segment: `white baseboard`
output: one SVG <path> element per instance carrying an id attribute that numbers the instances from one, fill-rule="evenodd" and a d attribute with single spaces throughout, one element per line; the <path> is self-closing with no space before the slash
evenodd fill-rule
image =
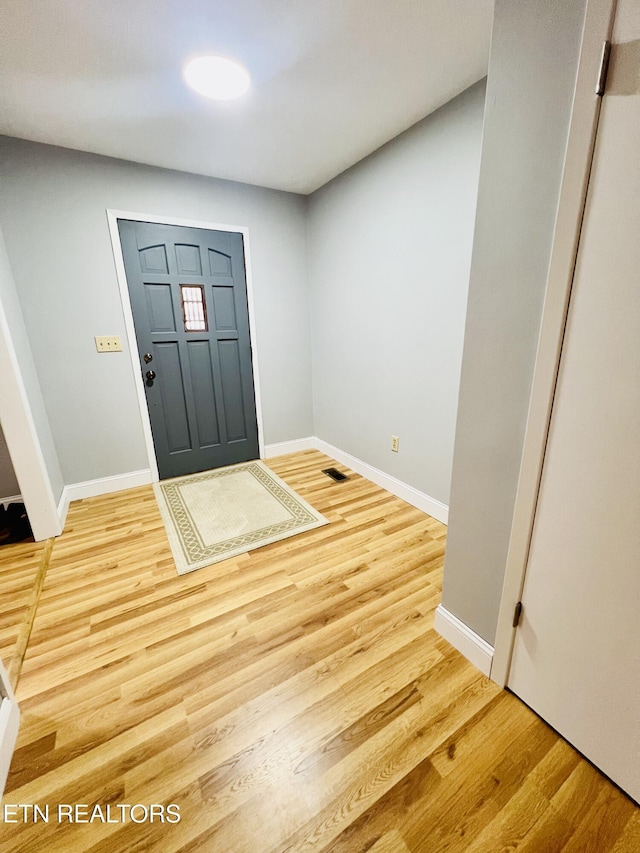
<path id="1" fill-rule="evenodd" d="M 25 503 L 21 495 L 12 496 L 0 498 L 0 505 L 4 505 L 6 509 L 10 503 Z"/>
<path id="2" fill-rule="evenodd" d="M 494 648 L 440 604 L 436 609 L 435 618 L 435 630 L 461 653 L 485 675 L 489 677 L 494 652 Z"/>
<path id="3" fill-rule="evenodd" d="M 12 691 L 7 673 L 0 660 L 0 800 L 3 793 L 18 733 L 20 718 L 19 708 Z"/>
<path id="4" fill-rule="evenodd" d="M 69 506 L 72 501 L 111 493 L 152 483 L 152 474 L 149 468 L 137 471 L 71 484 L 65 486 L 58 505 L 58 515 L 63 526 L 65 521 Z"/>
<path id="5" fill-rule="evenodd" d="M 271 458 L 281 455 L 315 449 L 324 453 L 431 516 L 446 524 L 448 520 L 448 506 L 409 485 L 315 436 L 309 436 L 303 438 L 265 445 L 265 458 Z M 58 516 L 63 527 L 70 502 L 152 483 L 152 472 L 148 469 L 72 484 L 65 486 L 58 505 Z"/>
<path id="6" fill-rule="evenodd" d="M 282 442 L 270 444 L 265 446 L 265 454 L 264 458 L 272 458 L 278 456 L 312 449 L 316 449 L 315 439 L 312 435 L 308 437 Z"/>
<path id="7" fill-rule="evenodd" d="M 410 504 L 447 525 L 449 510 L 448 506 L 392 476 L 347 453 L 319 438 L 313 436 L 314 448 L 324 453 L 375 483 Z"/>

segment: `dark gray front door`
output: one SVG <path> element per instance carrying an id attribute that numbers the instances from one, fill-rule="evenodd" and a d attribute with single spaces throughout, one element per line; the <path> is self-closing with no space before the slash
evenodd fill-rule
<path id="1" fill-rule="evenodd" d="M 259 456 L 242 234 L 121 220 L 118 224 L 139 349 L 140 367 L 144 377 L 156 456 L 161 479 L 255 459 Z"/>

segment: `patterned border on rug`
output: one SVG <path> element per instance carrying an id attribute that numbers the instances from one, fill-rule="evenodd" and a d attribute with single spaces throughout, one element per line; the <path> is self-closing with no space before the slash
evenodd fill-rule
<path id="1" fill-rule="evenodd" d="M 154 484 L 156 498 L 165 527 L 178 573 L 184 574 L 254 549 L 330 523 L 285 483 L 260 460 L 249 462 L 159 482 Z M 286 511 L 289 516 L 286 520 L 208 545 L 204 543 L 180 491 L 181 485 L 207 481 L 228 476 L 241 471 L 250 473 Z"/>

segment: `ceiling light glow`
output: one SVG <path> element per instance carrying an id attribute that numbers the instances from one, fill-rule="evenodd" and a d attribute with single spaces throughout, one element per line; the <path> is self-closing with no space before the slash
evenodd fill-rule
<path id="1" fill-rule="evenodd" d="M 201 56 L 191 60 L 185 65 L 183 73 L 186 81 L 195 91 L 209 98 L 219 100 L 231 100 L 242 96 L 248 90 L 250 83 L 250 76 L 246 69 L 238 63 L 232 60 L 216 56 Z"/>

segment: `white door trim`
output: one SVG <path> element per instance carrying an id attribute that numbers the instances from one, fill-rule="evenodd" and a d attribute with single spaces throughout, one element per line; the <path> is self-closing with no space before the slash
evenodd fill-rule
<path id="1" fill-rule="evenodd" d="M 514 609 L 522 594 L 556 383 L 557 375 L 583 215 L 601 100 L 595 93 L 604 43 L 611 35 L 616 0 L 588 0 L 560 195 L 525 436 L 496 634 L 494 655 L 490 674 L 492 679 L 503 686 L 507 683 L 516 630 L 512 626 Z"/>
<path id="2" fill-rule="evenodd" d="M 243 235 L 246 284 L 253 373 L 253 381 L 257 420 L 259 455 L 264 459 L 265 449 L 257 349 L 257 341 L 248 227 L 200 221 L 121 210 L 107 209 L 107 216 L 124 318 L 129 354 L 131 359 L 149 464 L 153 482 L 159 482 L 159 475 L 145 390 L 139 363 L 139 355 L 132 310 L 117 222 L 120 219 L 238 233 Z"/>
<path id="3" fill-rule="evenodd" d="M 39 541 L 60 535 L 62 528 L 57 506 L 38 436 L 5 308 L 0 300 L 0 417 L 7 446 L 35 539 Z M 8 258 L 5 249 L 1 246 L 3 258 L 0 274 L 11 276 Z"/>
<path id="4" fill-rule="evenodd" d="M 0 800 L 3 793 L 13 754 L 18 733 L 20 718 L 19 708 L 11 687 L 6 670 L 0 660 Z"/>

